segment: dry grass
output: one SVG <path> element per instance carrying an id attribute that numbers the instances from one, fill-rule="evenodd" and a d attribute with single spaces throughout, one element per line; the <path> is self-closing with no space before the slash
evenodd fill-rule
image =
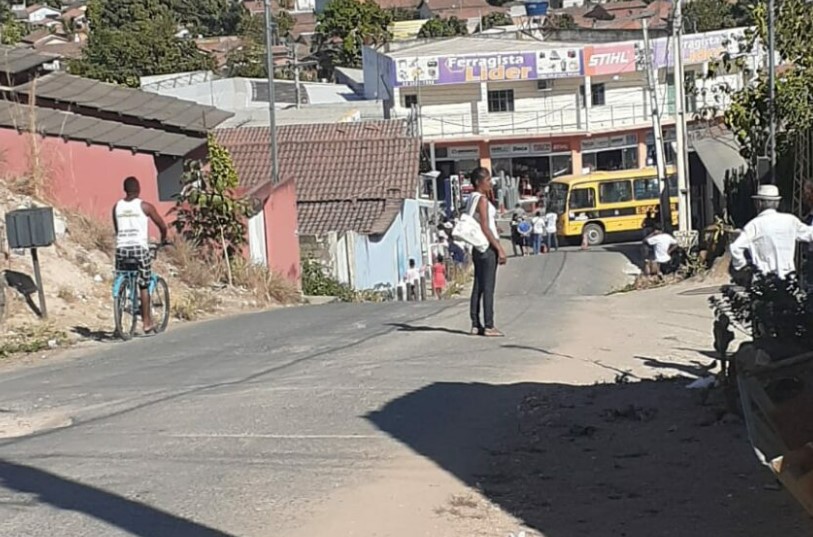
<path id="1" fill-rule="evenodd" d="M 65 332 L 48 323 L 38 323 L 7 330 L 0 338 L 0 359 L 15 354 L 37 352 L 41 350 L 68 345 L 70 340 Z"/>
<path id="2" fill-rule="evenodd" d="M 62 299 L 65 303 L 70 304 L 75 303 L 78 299 L 78 298 L 75 292 L 72 288 L 65 286 L 61 286 L 58 290 L 57 294 L 58 298 Z"/>
<path id="3" fill-rule="evenodd" d="M 232 264 L 232 271 L 235 285 L 247 289 L 262 305 L 275 304 L 291 304 L 299 302 L 300 294 L 295 285 L 281 276 L 260 265 L 250 263 L 242 259 L 237 259 Z"/>
<path id="4" fill-rule="evenodd" d="M 199 319 L 202 315 L 216 311 L 220 304 L 220 300 L 215 294 L 210 291 L 195 289 L 182 295 L 179 299 L 175 299 L 171 306 L 172 314 L 175 318 L 190 321 Z"/>
<path id="5" fill-rule="evenodd" d="M 67 223 L 68 233 L 73 241 L 89 251 L 98 250 L 112 256 L 115 249 L 115 243 L 114 230 L 110 224 L 106 224 L 94 218 L 83 215 L 75 211 L 62 211 Z"/>
<path id="6" fill-rule="evenodd" d="M 171 271 L 186 285 L 197 288 L 206 287 L 221 280 L 224 273 L 223 268 L 224 262 L 209 262 L 205 259 L 200 250 L 187 241 L 177 238 L 171 247 L 161 250 L 158 260 L 162 259 L 172 267 Z"/>

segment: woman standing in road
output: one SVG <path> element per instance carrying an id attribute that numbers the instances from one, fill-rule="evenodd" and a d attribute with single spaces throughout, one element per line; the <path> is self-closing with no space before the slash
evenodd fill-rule
<path id="1" fill-rule="evenodd" d="M 483 233 L 488 240 L 490 247 L 484 252 L 480 252 L 475 248 L 472 252 L 474 268 L 474 279 L 470 307 L 472 327 L 471 331 L 472 335 L 483 335 L 489 337 L 500 337 L 504 335 L 494 326 L 494 295 L 496 283 L 497 266 L 506 263 L 506 255 L 500 243 L 498 230 L 496 224 L 496 209 L 490 201 L 493 187 L 490 173 L 486 168 L 480 167 L 474 170 L 471 175 L 471 182 L 475 190 L 469 198 L 467 210 L 479 224 Z M 480 322 L 480 312 L 481 302 L 483 311 L 483 323 Z"/>

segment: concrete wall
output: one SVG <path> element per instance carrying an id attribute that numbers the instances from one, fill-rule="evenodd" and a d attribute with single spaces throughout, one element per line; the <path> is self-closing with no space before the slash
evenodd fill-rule
<path id="1" fill-rule="evenodd" d="M 265 217 L 266 235 L 266 248 L 268 259 L 268 266 L 270 270 L 279 274 L 291 281 L 299 284 L 301 276 L 301 265 L 300 246 L 299 242 L 295 184 L 293 180 L 289 180 L 261 194 L 268 195 L 263 209 Z"/>
<path id="2" fill-rule="evenodd" d="M 547 30 L 546 35 L 550 41 L 561 42 L 590 43 L 606 43 L 624 41 L 643 40 L 642 30 L 613 30 L 591 29 L 573 29 L 571 30 Z M 649 29 L 650 39 L 670 36 L 668 30 L 660 29 Z"/>
<path id="3" fill-rule="evenodd" d="M 358 235 L 355 246 L 355 279 L 354 286 L 358 289 L 370 289 L 379 284 L 389 284 L 394 287 L 405 275 L 410 257 L 414 258 L 419 266 L 422 262 L 421 233 L 418 202 L 414 200 L 405 200 L 400 212 L 384 235 L 377 237 Z"/>
<path id="4" fill-rule="evenodd" d="M 175 203 L 159 201 L 158 186 L 158 172 L 155 159 L 151 155 L 136 153 L 121 149 L 115 149 L 52 137 L 34 136 L 11 129 L 0 129 L 0 155 L 2 159 L 2 176 L 11 179 L 31 174 L 35 154 L 45 178 L 44 196 L 48 202 L 59 207 L 78 210 L 85 214 L 107 222 L 111 221 L 112 206 L 123 196 L 122 184 L 125 177 L 132 175 L 139 179 L 142 189 L 142 198 L 156 205 L 160 213 L 167 218 Z M 157 238 L 158 230 L 152 228 L 151 233 Z"/>
<path id="5" fill-rule="evenodd" d="M 391 88 L 393 68 L 390 58 L 369 47 L 363 47 L 362 52 L 362 63 L 364 75 L 364 93 L 365 99 L 386 101 L 393 98 L 393 92 Z"/>

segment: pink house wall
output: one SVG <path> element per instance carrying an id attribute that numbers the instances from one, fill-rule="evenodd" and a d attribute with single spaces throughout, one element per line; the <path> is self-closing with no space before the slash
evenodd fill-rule
<path id="1" fill-rule="evenodd" d="M 166 216 L 175 203 L 158 201 L 157 170 L 152 156 L 121 149 L 115 149 L 52 137 L 33 136 L 13 130 L 0 128 L 0 164 L 4 178 L 30 174 L 35 145 L 46 176 L 45 198 L 57 207 L 80 210 L 84 214 L 109 222 L 113 205 L 122 195 L 122 183 L 125 177 L 132 175 L 139 179 L 142 189 L 142 199 L 154 203 L 161 214 Z M 157 228 L 151 231 L 157 239 Z"/>
<path id="2" fill-rule="evenodd" d="M 286 278 L 299 284 L 301 275 L 297 212 L 297 201 L 294 181 L 290 180 L 273 188 L 268 186 L 254 194 L 260 197 L 269 196 L 263 208 L 265 221 L 266 247 L 269 269 L 282 275 Z"/>

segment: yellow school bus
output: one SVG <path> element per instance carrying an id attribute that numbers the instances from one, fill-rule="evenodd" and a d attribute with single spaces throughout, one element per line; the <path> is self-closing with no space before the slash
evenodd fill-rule
<path id="1" fill-rule="evenodd" d="M 584 233 L 590 246 L 601 244 L 609 233 L 640 231 L 649 211 L 653 215 L 659 214 L 660 187 L 656 168 L 650 167 L 640 169 L 605 172 L 593 172 L 588 175 L 559 177 L 549 184 L 548 206 L 559 214 L 558 233 L 567 240 L 580 240 Z M 669 188 L 672 223 L 677 225 L 677 180 L 674 168 L 667 166 L 667 179 Z"/>

